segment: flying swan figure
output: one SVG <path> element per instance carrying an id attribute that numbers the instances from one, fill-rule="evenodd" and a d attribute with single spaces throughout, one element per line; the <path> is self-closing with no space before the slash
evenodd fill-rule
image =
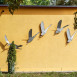
<path id="1" fill-rule="evenodd" d="M 67 25 L 61 28 L 61 25 L 62 21 L 61 19 L 58 23 L 56 32 L 54 33 L 57 34 L 59 33 L 66 27 L 70 25 Z"/>
<path id="2" fill-rule="evenodd" d="M 40 26 L 41 28 L 41 35 L 42 37 L 45 33 L 46 35 L 47 30 L 49 29 L 51 25 L 49 25 L 45 30 L 44 26 L 44 22 L 42 21 Z"/>
<path id="3" fill-rule="evenodd" d="M 71 30 L 67 29 L 67 39 L 68 37 L 67 43 L 71 42 L 73 38 L 77 31 L 75 32 L 74 33 L 71 37 L 70 31 Z"/>
<path id="4" fill-rule="evenodd" d="M 30 29 L 29 34 L 29 38 L 27 42 L 28 43 L 30 43 L 36 36 L 37 34 L 38 36 L 39 32 L 33 36 L 32 35 L 32 29 Z"/>
<path id="5" fill-rule="evenodd" d="M 5 36 L 5 40 L 8 46 L 12 45 L 11 44 L 8 40 L 6 34 Z M 17 49 L 21 49 L 18 47 L 22 47 L 22 45 L 16 45 L 15 43 L 15 48 Z"/>

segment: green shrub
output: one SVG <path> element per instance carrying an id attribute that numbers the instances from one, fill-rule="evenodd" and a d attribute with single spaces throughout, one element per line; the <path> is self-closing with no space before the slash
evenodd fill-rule
<path id="1" fill-rule="evenodd" d="M 77 12 L 73 13 L 75 14 L 74 21 L 74 29 L 77 29 Z"/>
<path id="2" fill-rule="evenodd" d="M 9 74 L 14 73 L 15 68 L 14 70 L 14 68 L 16 60 L 16 53 L 14 41 L 13 41 L 9 48 L 7 60 L 8 64 L 8 73 L 11 73 Z"/>
<path id="3" fill-rule="evenodd" d="M 65 5 L 65 0 L 57 0 L 57 5 Z"/>
<path id="4" fill-rule="evenodd" d="M 5 0 L 5 3 L 8 4 L 8 8 L 10 13 L 13 15 L 14 11 L 19 8 L 21 2 L 22 4 L 23 0 Z"/>

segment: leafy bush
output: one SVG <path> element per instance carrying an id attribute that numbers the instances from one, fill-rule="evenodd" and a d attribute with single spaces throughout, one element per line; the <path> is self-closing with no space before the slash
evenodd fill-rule
<path id="1" fill-rule="evenodd" d="M 49 5 L 49 0 L 31 0 L 31 1 L 33 4 L 34 5 Z"/>
<path id="2" fill-rule="evenodd" d="M 8 73 L 11 73 L 9 74 L 14 73 L 14 68 L 16 60 L 16 52 L 15 48 L 14 41 L 13 41 L 9 48 L 7 60 L 8 64 Z"/>
<path id="3" fill-rule="evenodd" d="M 75 14 L 74 21 L 74 29 L 77 29 L 77 12 L 73 13 Z"/>
<path id="4" fill-rule="evenodd" d="M 20 5 L 21 2 L 23 2 L 23 0 L 5 0 L 5 3 L 8 4 L 8 8 L 10 13 L 13 14 L 16 8 L 17 9 L 18 9 Z"/>
<path id="5" fill-rule="evenodd" d="M 70 0 L 65 4 L 68 5 L 77 5 L 77 0 Z"/>
<path id="6" fill-rule="evenodd" d="M 57 3 L 55 4 L 60 5 L 65 5 L 65 0 L 57 0 Z"/>

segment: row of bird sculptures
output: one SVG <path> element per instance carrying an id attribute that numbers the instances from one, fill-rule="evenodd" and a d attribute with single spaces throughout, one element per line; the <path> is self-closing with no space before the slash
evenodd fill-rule
<path id="1" fill-rule="evenodd" d="M 49 25 L 45 30 L 44 25 L 43 21 L 42 21 L 40 26 L 41 30 L 41 31 L 40 37 L 44 36 L 49 28 L 50 28 L 51 25 Z M 66 27 L 70 25 L 67 25 L 61 28 L 62 21 L 61 19 L 58 23 L 57 27 L 57 31 L 56 29 L 55 34 L 58 34 Z M 66 33 L 67 35 L 67 40 L 68 38 L 67 43 L 71 42 L 74 36 L 77 31 L 71 36 L 70 31 L 68 28 Z M 36 34 L 37 36 L 40 32 L 36 33 L 33 37 L 32 34 L 32 29 L 30 29 L 29 34 L 29 40 L 28 38 L 27 43 L 30 43 L 36 36 Z M 9 42 L 6 35 L 5 36 L 5 40 L 8 46 L 12 44 L 10 43 Z M 23 46 L 21 45 L 17 45 L 15 44 L 16 49 L 18 49 Z"/>

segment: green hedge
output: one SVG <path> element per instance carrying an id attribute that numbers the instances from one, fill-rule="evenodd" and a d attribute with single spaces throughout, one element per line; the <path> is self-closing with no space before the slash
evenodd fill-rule
<path id="1" fill-rule="evenodd" d="M 13 41 L 9 48 L 8 53 L 7 61 L 8 63 L 8 73 L 11 73 L 9 74 L 14 73 L 15 68 L 13 67 L 15 67 L 16 57 L 16 53 L 14 41 Z"/>

